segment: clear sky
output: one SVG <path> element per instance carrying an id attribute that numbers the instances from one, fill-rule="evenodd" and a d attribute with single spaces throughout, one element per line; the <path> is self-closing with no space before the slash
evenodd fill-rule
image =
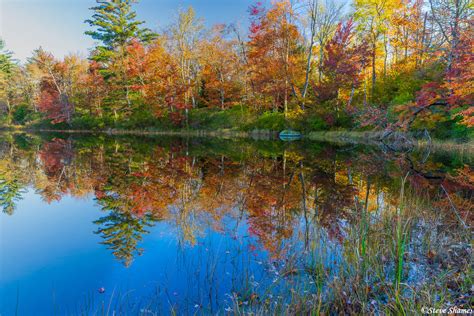
<path id="1" fill-rule="evenodd" d="M 61 57 L 71 52 L 78 52 L 86 56 L 89 48 L 93 47 L 93 40 L 83 34 L 89 27 L 83 22 L 92 15 L 89 8 L 94 6 L 96 0 L 0 0 L 0 36 L 5 40 L 7 48 L 14 52 L 16 58 L 23 62 L 30 56 L 33 50 L 41 46 L 46 50 L 50 51 L 56 56 Z M 256 0 L 142 0 L 136 5 L 138 19 L 146 21 L 147 27 L 158 31 L 168 25 L 176 15 L 177 10 L 192 5 L 199 16 L 205 19 L 207 25 L 240 21 L 247 24 L 247 8 Z"/>

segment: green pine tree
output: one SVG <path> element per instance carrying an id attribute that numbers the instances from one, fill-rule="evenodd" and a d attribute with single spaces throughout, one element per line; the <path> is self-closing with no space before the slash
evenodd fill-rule
<path id="1" fill-rule="evenodd" d="M 12 85 L 13 80 L 12 79 L 15 75 L 15 71 L 18 66 L 16 62 L 12 56 L 12 52 L 5 49 L 5 43 L 0 37 L 0 109 L 4 104 L 7 110 L 6 115 L 6 123 L 9 124 L 11 123 L 13 111 L 13 105 L 11 101 L 13 97 L 15 88 L 13 84 Z"/>
<path id="2" fill-rule="evenodd" d="M 101 64 L 102 68 L 101 73 L 106 81 L 112 88 L 108 100 L 108 104 L 116 120 L 118 117 L 118 113 L 126 113 L 131 110 L 132 104 L 130 94 L 130 80 L 127 76 L 126 68 L 127 46 L 134 40 L 144 43 L 152 41 L 156 36 L 150 29 L 142 27 L 143 21 L 136 20 L 136 13 L 133 9 L 132 5 L 138 1 L 134 0 L 97 0 L 97 6 L 90 8 L 94 13 L 91 19 L 84 21 L 95 29 L 85 33 L 101 43 L 96 46 L 90 59 Z"/>

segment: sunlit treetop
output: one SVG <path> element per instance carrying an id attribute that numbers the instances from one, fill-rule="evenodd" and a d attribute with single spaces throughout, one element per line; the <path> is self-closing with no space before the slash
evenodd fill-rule
<path id="1" fill-rule="evenodd" d="M 140 27 L 145 22 L 136 20 L 136 13 L 131 6 L 138 1 L 135 0 L 97 0 L 97 6 L 91 8 L 94 12 L 92 18 L 84 21 L 96 29 L 85 33 L 104 44 L 99 49 L 106 50 L 113 50 L 125 46 L 133 39 L 137 39 L 144 42 L 150 42 L 156 35 L 150 29 Z"/>

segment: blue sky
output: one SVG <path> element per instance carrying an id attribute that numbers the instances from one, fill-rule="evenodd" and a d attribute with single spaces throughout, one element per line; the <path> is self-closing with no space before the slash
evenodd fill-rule
<path id="1" fill-rule="evenodd" d="M 0 36 L 5 40 L 8 49 L 14 52 L 17 59 L 24 61 L 30 56 L 32 51 L 40 46 L 57 56 L 61 57 L 71 52 L 77 52 L 86 56 L 89 48 L 93 46 L 93 41 L 83 33 L 89 28 L 83 21 L 91 16 L 89 8 L 95 5 L 95 0 L 0 0 Z M 247 24 L 247 7 L 256 0 L 141 0 L 136 6 L 139 19 L 145 21 L 148 27 L 158 31 L 168 25 L 176 15 L 177 10 L 192 5 L 199 16 L 204 18 L 207 25 L 239 21 L 243 24 Z"/>

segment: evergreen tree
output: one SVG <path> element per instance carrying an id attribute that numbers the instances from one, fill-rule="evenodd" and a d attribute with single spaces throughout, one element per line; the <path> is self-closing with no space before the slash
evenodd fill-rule
<path id="1" fill-rule="evenodd" d="M 5 50 L 5 43 L 0 37 L 0 72 L 1 72 L 5 74 L 11 74 L 13 69 L 15 66 L 15 64 L 12 58 L 12 54 L 9 50 Z"/>
<path id="2" fill-rule="evenodd" d="M 13 105 L 12 101 L 15 91 L 14 80 L 11 79 L 15 76 L 15 71 L 18 66 L 12 56 L 12 52 L 5 49 L 5 43 L 0 37 L 0 114 L 7 112 L 6 113 L 7 123 L 11 123 L 11 120 L 13 112 Z"/>
<path id="3" fill-rule="evenodd" d="M 91 19 L 84 21 L 95 29 L 85 33 L 101 43 L 93 51 L 91 59 L 97 62 L 101 65 L 101 73 L 107 83 L 111 85 L 114 89 L 110 90 L 115 92 L 109 96 L 109 103 L 116 119 L 118 115 L 118 112 L 126 109 L 131 110 L 130 81 L 126 68 L 128 51 L 128 47 L 134 40 L 145 44 L 151 41 L 157 36 L 150 29 L 141 27 L 144 22 L 136 20 L 136 13 L 132 7 L 136 0 L 97 0 L 97 6 L 91 8 L 94 13 Z"/>

